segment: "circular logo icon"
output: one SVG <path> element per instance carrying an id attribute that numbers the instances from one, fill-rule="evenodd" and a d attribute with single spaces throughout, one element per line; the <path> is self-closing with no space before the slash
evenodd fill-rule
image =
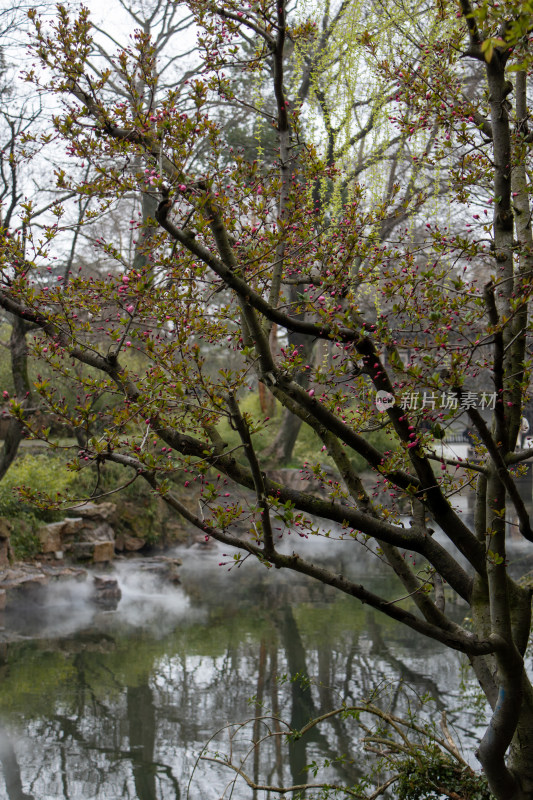
<path id="1" fill-rule="evenodd" d="M 376 393 L 375 402 L 376 407 L 379 413 L 384 413 L 391 407 L 395 404 L 395 399 L 394 395 L 385 391 L 381 390 Z"/>

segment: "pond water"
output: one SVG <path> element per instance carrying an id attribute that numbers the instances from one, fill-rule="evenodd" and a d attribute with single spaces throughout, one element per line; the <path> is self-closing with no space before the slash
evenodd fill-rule
<path id="1" fill-rule="evenodd" d="M 220 554 L 185 551 L 175 553 L 183 558 L 181 586 L 162 585 L 141 560 L 116 566 L 123 596 L 115 612 L 102 612 L 88 605 L 83 584 L 63 584 L 50 591 L 46 605 L 28 607 L 3 621 L 10 640 L 0 644 L 0 798 L 8 800 L 116 800 L 169 800 L 267 797 L 255 791 L 222 762 L 229 754 L 254 783 L 297 784 L 314 779 L 312 765 L 327 762 L 322 778 L 355 785 L 366 766 L 354 719 L 337 716 L 327 719 L 300 740 L 289 744 L 277 733 L 341 706 L 372 698 L 399 715 L 425 695 L 435 699 L 423 713 L 438 719 L 444 708 L 456 742 L 467 745 L 469 733 L 475 726 L 469 687 L 462 684 L 461 657 L 374 614 L 361 604 L 319 585 L 247 562 L 232 570 L 219 566 Z M 397 598 L 402 592 L 362 561 L 358 566 L 379 590 Z M 227 725 L 263 717 L 238 729 Z"/>

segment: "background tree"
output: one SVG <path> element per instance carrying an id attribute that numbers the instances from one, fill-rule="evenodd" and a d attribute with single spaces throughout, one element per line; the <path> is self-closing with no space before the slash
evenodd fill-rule
<path id="1" fill-rule="evenodd" d="M 66 289 L 41 283 L 61 232 L 59 223 L 47 227 L 31 258 L 17 254 L 12 238 L 2 235 L 3 278 L 0 305 L 39 328 L 35 351 L 61 373 L 72 377 L 76 361 L 85 369 L 78 376 L 86 398 L 72 410 L 45 380 L 34 386 L 53 411 L 80 428 L 94 419 L 90 393 L 105 392 L 121 401 L 99 412 L 99 429 L 71 464 L 112 461 L 135 471 L 178 512 L 209 536 L 267 564 L 298 571 L 351 595 L 414 630 L 467 655 L 493 712 L 477 752 L 492 792 L 499 799 L 533 797 L 533 692 L 523 659 L 531 622 L 531 593 L 508 575 L 506 516 L 515 515 L 519 536 L 533 542 L 529 515 L 515 479 L 532 450 L 517 450 L 523 407 L 529 391 L 530 206 L 527 102 L 529 7 L 518 4 L 495 7 L 462 1 L 457 21 L 453 4 L 413 8 L 410 28 L 401 16 L 387 58 L 373 45 L 373 15 L 358 39 L 373 75 L 397 82 L 390 122 L 412 149 L 410 158 L 444 190 L 448 219 L 439 201 L 421 226 L 416 217 L 427 192 L 409 179 L 405 193 L 395 180 L 378 203 L 373 189 L 355 181 L 342 159 L 337 165 L 306 136 L 306 114 L 288 95 L 284 73 L 286 48 L 301 40 L 313 43 L 317 32 L 310 17 L 290 22 L 285 3 L 260 0 L 244 9 L 231 0 L 223 3 L 191 2 L 204 64 L 203 75 L 168 91 L 150 111 L 139 94 L 131 104 L 113 101 L 110 70 L 91 71 L 92 31 L 86 8 L 72 19 L 62 6 L 49 28 L 34 13 L 36 51 L 48 74 L 46 84 L 66 105 L 53 124 L 74 155 L 95 165 L 96 176 L 81 185 L 67 172 L 60 174 L 60 186 L 96 197 L 106 212 L 119 200 L 149 189 L 157 204 L 145 260 L 129 269 L 117 238 L 99 243 L 118 267 L 103 278 L 73 273 Z M 337 472 L 332 479 L 320 459 L 305 468 L 325 485 L 325 500 L 274 481 L 265 470 L 257 443 L 269 421 L 242 409 L 253 374 L 282 404 L 315 432 Z M 230 160 L 221 128 L 207 110 L 214 95 L 233 104 L 236 93 L 226 65 L 244 53 L 240 37 L 257 48 L 242 66 L 252 71 L 271 61 L 278 157 L 261 165 L 236 150 Z M 415 609 L 380 596 L 312 560 L 304 546 L 309 535 L 324 535 L 332 522 L 353 551 L 372 545 L 401 581 Z M 137 33 L 130 47 L 113 55 L 120 85 L 136 86 L 141 73 L 146 93 L 156 91 L 155 53 L 149 37 Z M 444 428 L 465 412 L 474 438 L 473 456 L 463 461 L 447 458 L 438 447 Z M 202 484 L 202 517 L 192 514 L 171 484 L 179 478 L 187 487 L 193 477 Z M 469 606 L 473 630 L 446 614 L 443 584 Z M 476 485 L 475 523 L 469 527 L 455 507 L 458 491 Z M 321 363 L 307 361 L 296 334 L 327 343 L 332 355 Z M 208 352 L 231 350 L 236 360 L 214 372 L 208 368 Z M 391 444 L 377 448 L 366 432 L 383 427 Z M 247 503 L 229 492 L 229 479 L 255 494 Z M 361 462 L 374 474 L 371 482 L 359 474 Z M 11 412 L 21 420 L 25 410 L 15 401 Z M 400 217 L 392 240 L 382 235 Z M 193 157 L 200 148 L 205 155 L 199 170 Z M 269 333 L 277 325 L 279 348 Z M 378 391 L 387 408 L 375 406 Z M 235 533 L 237 522 L 249 535 Z M 36 66 L 28 78 L 39 80 Z"/>
<path id="2" fill-rule="evenodd" d="M 24 230 L 18 226 L 18 214 L 21 206 L 27 199 L 32 180 L 26 165 L 31 158 L 31 148 L 24 153 L 24 137 L 28 131 L 35 132 L 39 125 L 41 114 L 40 104 L 14 81 L 17 61 L 24 46 L 20 40 L 21 29 L 27 28 L 25 9 L 18 3 L 7 9 L 0 11 L 0 224 L 4 236 L 14 235 L 18 242 L 19 254 L 24 258 Z M 27 335 L 32 325 L 19 317 L 8 314 L 9 339 L 6 344 L 10 354 L 10 387 L 27 413 L 33 411 L 29 373 Z M 0 480 L 4 477 L 16 456 L 26 429 L 20 419 L 9 418 L 0 455 Z M 39 187 L 32 185 L 35 205 L 26 208 L 27 218 L 35 224 L 60 199 L 54 181 L 49 182 L 41 178 Z M 4 402 L 9 392 L 4 390 Z"/>

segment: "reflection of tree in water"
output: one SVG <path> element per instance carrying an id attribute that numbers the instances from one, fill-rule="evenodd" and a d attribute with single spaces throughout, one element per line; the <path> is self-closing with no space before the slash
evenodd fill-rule
<path id="1" fill-rule="evenodd" d="M 372 642 L 372 653 L 378 655 L 394 668 L 398 676 L 398 689 L 394 695 L 394 700 L 390 708 L 391 712 L 395 712 L 400 695 L 400 690 L 402 683 L 418 690 L 420 694 L 430 696 L 433 700 L 437 709 L 441 711 L 445 707 L 440 695 L 440 691 L 436 683 L 429 675 L 418 672 L 394 655 L 386 644 L 381 634 L 381 627 L 376 623 L 374 614 L 370 612 L 366 615 L 368 633 Z"/>
<path id="2" fill-rule="evenodd" d="M 316 692 L 318 703 L 314 702 L 312 682 L 305 678 L 311 675 L 308 665 L 306 650 L 288 598 L 285 598 L 286 605 L 277 618 L 281 642 L 285 648 L 288 672 L 291 680 L 291 706 L 290 725 L 293 730 L 299 730 L 309 721 L 327 713 L 342 703 L 357 703 L 372 698 L 379 706 L 380 700 L 375 687 L 390 681 L 376 662 L 375 655 L 388 667 L 392 667 L 397 677 L 395 691 L 386 693 L 387 711 L 396 712 L 404 686 L 410 686 L 422 695 L 432 696 L 439 711 L 444 708 L 438 686 L 428 675 L 418 672 L 392 653 L 384 641 L 373 614 L 366 614 L 366 634 L 372 644 L 368 655 L 361 645 L 360 636 L 353 633 L 346 654 L 338 649 L 338 642 L 328 642 L 328 633 L 324 630 L 325 644 L 317 653 Z M 289 743 L 289 759 L 292 783 L 298 784 L 308 780 L 308 746 L 312 741 L 318 744 L 324 757 L 332 759 L 344 754 L 348 760 L 336 766 L 340 777 L 349 784 L 362 777 L 365 770 L 349 761 L 354 755 L 354 730 L 352 721 L 337 715 L 328 719 L 328 734 L 322 734 L 316 726 L 303 737 Z"/>
<path id="3" fill-rule="evenodd" d="M 59 800 L 88 795 L 103 800 L 114 796 L 140 800 L 176 800 L 193 767 L 196 756 L 216 728 L 261 712 L 284 718 L 294 730 L 337 706 L 370 697 L 379 683 L 390 683 L 393 674 L 438 697 L 437 685 L 405 663 L 384 639 L 372 619 L 366 619 L 359 606 L 331 607 L 327 592 L 303 585 L 278 584 L 257 579 L 235 589 L 228 603 L 220 604 L 220 586 L 203 581 L 211 601 L 205 622 L 181 625 L 164 640 L 144 634 L 86 634 L 33 647 L 35 652 L 13 645 L 7 657 L 14 675 L 23 664 L 33 664 L 27 679 L 39 686 L 39 665 L 54 676 L 53 687 L 56 691 L 55 673 L 66 676 L 57 696 L 51 694 L 45 707 L 23 711 L 28 723 L 26 738 L 32 741 L 31 759 L 21 750 L 18 758 L 24 775 L 30 774 L 35 797 L 47 792 Z M 328 759 L 333 763 L 328 773 L 351 786 L 361 777 L 365 766 L 354 752 L 354 721 L 336 716 L 289 745 L 279 736 L 251 751 L 246 767 L 258 782 L 305 783 L 308 763 Z M 193 796 L 211 797 L 209 790 L 220 794 L 227 780 L 226 772 L 211 773 L 205 764 L 196 773 Z M 266 732 L 259 723 L 251 725 L 243 753 Z M 22 800 L 19 769 L 18 789 L 14 778 L 9 799 Z M 275 719 L 269 724 L 274 732 L 283 730 Z M 340 753 L 347 755 L 344 763 L 335 762 Z M 234 797 L 252 796 L 240 789 Z M 311 682 L 299 680 L 297 676 L 309 676 Z M 247 701 L 255 695 L 252 707 Z"/>
<path id="4" fill-rule="evenodd" d="M 43 762 L 38 763 L 38 750 L 33 750 L 31 767 L 36 774 L 31 783 L 36 784 L 43 779 L 47 792 L 54 791 L 54 795 L 69 800 L 82 796 L 78 785 L 92 786 L 90 796 L 106 798 L 116 796 L 140 800 L 180 800 L 179 785 L 168 764 L 158 762 L 155 757 L 156 734 L 158 730 L 157 711 L 152 690 L 147 677 L 137 685 L 124 687 L 121 682 L 105 664 L 95 664 L 94 652 L 76 652 L 71 662 L 75 668 L 75 678 L 68 706 L 36 726 L 43 748 L 40 754 Z M 9 777 L 8 800 L 34 800 L 34 796 L 21 793 L 20 775 L 9 740 L 0 740 L 0 757 L 7 785 Z M 123 766 L 130 763 L 134 789 L 126 789 L 128 782 L 128 770 L 124 771 Z M 60 770 L 54 771 L 53 758 L 47 761 L 52 750 L 60 762 Z M 158 785 L 163 777 L 166 783 L 166 790 L 160 794 Z M 60 642 L 61 651 L 65 651 L 65 642 Z"/>
<path id="5" fill-rule="evenodd" d="M 0 762 L 2 766 L 7 796 L 11 800 L 35 800 L 33 795 L 24 793 L 22 786 L 20 769 L 15 751 L 12 742 L 5 732 L 0 731 Z"/>
<path id="6" fill-rule="evenodd" d="M 307 660 L 307 653 L 290 603 L 286 602 L 282 610 L 277 616 L 281 642 L 285 651 L 291 690 L 291 709 L 289 722 L 292 730 L 300 730 L 308 722 L 324 712 L 315 705 Z M 323 757 L 335 762 L 342 753 L 349 753 L 351 748 L 348 734 L 342 735 L 343 722 L 335 720 L 332 726 L 341 734 L 337 740 L 344 740 L 345 747 L 342 749 L 317 727 L 313 728 L 304 736 L 298 739 L 289 741 L 288 747 L 289 763 L 292 783 L 297 785 L 308 781 L 308 749 L 311 744 L 317 744 Z M 351 784 L 363 776 L 363 770 L 348 760 L 337 765 L 337 770 L 341 778 Z M 322 661 L 331 659 L 333 650 L 325 647 L 322 652 Z"/>
<path id="7" fill-rule="evenodd" d="M 154 750 L 156 731 L 156 717 L 152 690 L 147 681 L 139 686 L 127 686 L 127 715 L 129 726 L 129 738 L 133 773 L 138 800 L 156 800 L 154 761 Z"/>
<path id="8" fill-rule="evenodd" d="M 273 645 L 273 638 L 262 638 L 259 645 L 254 701 L 255 720 L 252 726 L 251 739 L 257 744 L 242 763 L 235 749 L 233 763 L 242 767 L 255 785 L 302 785 L 309 781 L 309 765 L 313 758 L 334 764 L 336 780 L 352 786 L 367 773 L 359 751 L 355 752 L 356 726 L 351 717 L 331 716 L 320 726 L 312 727 L 303 737 L 286 739 L 282 750 L 279 736 L 264 737 L 268 729 L 276 734 L 287 729 L 269 716 L 265 721 L 264 717 L 269 707 L 274 718 L 281 710 L 281 719 L 294 731 L 299 731 L 308 723 L 353 697 L 354 704 L 372 698 L 379 704 L 380 698 L 376 694 L 376 683 L 390 683 L 390 666 L 399 669 L 400 677 L 393 692 L 386 693 L 386 709 L 392 712 L 398 703 L 406 676 L 410 677 L 418 688 L 437 690 L 437 686 L 429 679 L 409 667 L 387 650 L 376 625 L 370 631 L 370 648 L 367 628 L 350 637 L 347 648 L 337 641 L 328 641 L 328 631 L 322 631 L 322 649 L 306 648 L 293 608 L 294 593 L 279 592 L 274 595 L 265 595 L 263 599 L 276 623 L 280 647 L 278 651 Z M 282 688 L 277 680 L 280 670 L 285 672 L 286 679 Z M 288 773 L 284 772 L 284 756 L 286 752 Z M 252 795 L 255 799 L 259 792 L 253 787 Z M 375 650 L 379 651 L 379 663 L 375 658 Z"/>
<path id="9" fill-rule="evenodd" d="M 300 730 L 305 724 L 316 716 L 316 711 L 310 685 L 307 681 L 308 672 L 306 660 L 306 654 L 294 616 L 290 605 L 286 605 L 284 610 L 280 616 L 280 625 L 281 639 L 285 649 L 288 671 L 291 683 L 291 708 L 290 725 L 293 730 Z M 312 737 L 303 737 L 295 741 L 289 741 L 289 761 L 292 780 L 294 784 L 305 783 L 308 777 L 307 760 L 307 746 L 309 741 L 316 738 L 318 732 L 314 728 Z M 321 732 L 319 736 L 323 739 Z"/>

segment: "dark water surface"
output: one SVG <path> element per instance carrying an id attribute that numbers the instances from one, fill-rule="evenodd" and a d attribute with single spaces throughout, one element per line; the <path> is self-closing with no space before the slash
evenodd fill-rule
<path id="1" fill-rule="evenodd" d="M 312 718 L 345 704 L 354 704 L 371 697 L 400 714 L 421 695 L 433 696 L 436 702 L 427 709 L 428 718 L 446 708 L 454 736 L 467 742 L 467 730 L 475 726 L 467 686 L 461 685 L 461 657 L 378 616 L 356 601 L 304 580 L 248 563 L 230 572 L 219 566 L 220 554 L 183 551 L 182 586 L 163 585 L 137 561 L 117 567 L 123 595 L 116 612 L 102 612 L 87 604 L 84 584 L 64 584 L 50 591 L 46 606 L 34 606 L 5 619 L 5 628 L 19 639 L 0 644 L 0 798 L 8 800 L 115 800 L 163 800 L 267 797 L 254 791 L 225 766 L 199 756 L 230 753 L 252 780 L 274 784 L 302 783 L 312 779 L 312 763 L 332 762 L 323 771 L 327 779 L 356 784 L 366 763 L 353 720 L 334 716 L 290 747 L 277 735 L 255 749 L 252 742 L 285 729 L 284 722 L 298 728 Z M 375 588 L 397 598 L 402 592 L 375 571 L 370 578 Z M 224 727 L 259 715 L 265 718 L 238 730 Z M 373 568 L 362 562 L 359 566 L 367 579 Z M 344 763 L 334 763 L 339 754 L 347 756 Z M 203 750 L 217 730 L 221 734 Z"/>

